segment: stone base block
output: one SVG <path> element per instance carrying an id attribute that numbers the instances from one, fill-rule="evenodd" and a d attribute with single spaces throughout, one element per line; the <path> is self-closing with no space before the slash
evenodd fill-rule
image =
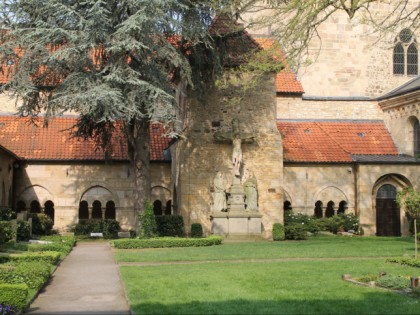
<path id="1" fill-rule="evenodd" d="M 252 236 L 261 236 L 262 229 L 261 228 L 261 221 L 262 215 L 258 213 L 245 213 L 236 214 L 228 213 L 214 213 L 212 216 L 212 234 L 226 236 L 224 237 L 239 236 L 243 237 Z"/>

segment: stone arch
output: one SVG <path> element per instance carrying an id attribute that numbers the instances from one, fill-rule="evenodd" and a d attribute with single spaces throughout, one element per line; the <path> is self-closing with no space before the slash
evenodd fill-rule
<path id="1" fill-rule="evenodd" d="M 108 201 L 112 200 L 115 204 L 117 207 L 119 204 L 119 199 L 116 193 L 102 185 L 94 185 L 96 186 L 92 186 L 86 190 L 84 192 L 81 197 L 80 201 L 85 201 L 90 205 L 92 205 L 95 200 L 100 201 L 101 205 L 105 205 Z"/>
<path id="2" fill-rule="evenodd" d="M 372 208 L 374 211 L 374 222 L 376 222 L 376 234 L 382 236 L 397 236 L 401 235 L 402 225 L 404 218 L 404 212 L 400 210 L 398 206 L 395 202 L 395 196 L 397 191 L 407 187 L 412 187 L 411 182 L 404 176 L 400 174 L 392 173 L 381 176 L 375 183 L 372 190 Z"/>
<path id="3" fill-rule="evenodd" d="M 49 200 L 54 200 L 54 197 L 48 189 L 40 185 L 33 185 L 26 188 L 19 194 L 17 199 L 15 200 L 22 201 L 27 205 L 25 206 L 29 206 L 31 202 L 35 200 L 41 204 L 42 205 L 43 205 Z"/>
<path id="4" fill-rule="evenodd" d="M 420 123 L 419 119 L 415 116 L 411 116 L 407 118 L 405 126 L 406 142 L 406 152 L 411 155 L 415 156 L 420 153 Z"/>
<path id="5" fill-rule="evenodd" d="M 338 204 L 339 201 L 345 201 L 348 205 L 349 200 L 346 195 L 339 187 L 332 185 L 325 185 L 319 189 L 316 193 L 313 198 L 312 204 L 314 204 L 318 201 L 322 201 L 323 205 L 327 205 L 329 201 L 333 201 Z"/>
<path id="6" fill-rule="evenodd" d="M 290 195 L 287 190 L 283 188 L 283 191 L 284 201 L 289 201 L 292 205 L 293 203 L 293 201 Z"/>
<path id="7" fill-rule="evenodd" d="M 170 189 L 167 188 L 163 186 L 158 185 L 151 187 L 151 200 L 159 200 L 163 203 L 166 204 L 166 202 L 172 198 L 171 192 Z"/>

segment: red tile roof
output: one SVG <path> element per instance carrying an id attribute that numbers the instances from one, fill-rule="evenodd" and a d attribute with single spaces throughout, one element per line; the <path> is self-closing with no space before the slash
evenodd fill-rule
<path id="1" fill-rule="evenodd" d="M 29 118 L 12 116 L 0 116 L 0 145 L 12 152 L 21 159 L 32 160 L 48 160 L 55 161 L 70 160 L 101 161 L 105 160 L 104 152 L 100 148 L 98 149 L 93 141 L 78 139 L 70 136 L 70 131 L 76 123 L 77 117 L 60 117 L 52 119 L 49 123 L 47 128 L 43 128 L 43 118 L 39 118 L 34 125 Z M 150 157 L 151 161 L 164 161 L 163 150 L 168 148 L 169 139 L 163 136 L 163 127 L 159 124 L 152 124 L 150 129 L 151 135 Z M 114 160 L 120 160 L 124 161 L 128 160 L 127 147 L 127 142 L 122 133 L 117 131 L 113 138 L 113 151 L 109 159 Z"/>
<path id="2" fill-rule="evenodd" d="M 278 130 L 283 134 L 284 161 L 309 162 L 352 162 L 352 154 L 375 155 L 398 155 L 398 151 L 390 135 L 383 122 L 377 121 L 336 121 L 332 122 L 320 121 L 277 121 Z"/>
<path id="3" fill-rule="evenodd" d="M 272 49 L 273 46 L 278 46 L 278 51 L 277 53 L 282 61 L 285 62 L 285 68 L 280 72 L 276 74 L 276 92 L 281 93 L 298 93 L 300 94 L 305 92 L 301 83 L 297 78 L 295 74 L 291 69 L 285 58 L 284 54 L 280 46 L 276 43 L 274 39 L 270 38 L 260 38 L 256 37 L 255 40 L 263 49 Z"/>

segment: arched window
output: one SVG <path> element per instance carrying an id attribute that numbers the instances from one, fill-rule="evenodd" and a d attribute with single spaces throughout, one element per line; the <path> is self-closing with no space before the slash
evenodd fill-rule
<path id="1" fill-rule="evenodd" d="M 398 44 L 394 47 L 393 60 L 393 73 L 396 74 L 404 74 L 405 61 L 404 50 L 402 44 Z"/>
<path id="2" fill-rule="evenodd" d="M 418 75 L 418 50 L 416 40 L 411 30 L 406 28 L 401 31 L 395 40 L 395 45 L 393 51 L 393 71 L 394 75 Z"/>
<path id="3" fill-rule="evenodd" d="M 329 201 L 327 205 L 325 216 L 327 217 L 331 217 L 334 216 L 335 212 L 334 211 L 334 207 L 335 205 L 333 201 Z"/>
<path id="4" fill-rule="evenodd" d="M 102 219 L 102 213 L 101 202 L 97 200 L 95 200 L 92 205 L 92 219 Z"/>
<path id="5" fill-rule="evenodd" d="M 54 223 L 54 214 L 55 216 L 54 203 L 51 201 L 49 200 L 45 202 L 44 207 L 44 213 L 51 218 Z"/>
<path id="6" fill-rule="evenodd" d="M 342 201 L 339 203 L 339 207 L 337 211 L 338 214 L 343 213 L 341 214 L 345 214 L 345 213 L 347 209 L 347 202 L 343 200 L 344 201 Z"/>
<path id="7" fill-rule="evenodd" d="M 116 218 L 116 214 L 115 203 L 113 201 L 109 201 L 106 203 L 105 218 L 106 219 L 111 219 L 115 220 Z"/>
<path id="8" fill-rule="evenodd" d="M 16 212 L 19 213 L 22 211 L 25 211 L 26 209 L 26 205 L 24 201 L 20 200 L 19 200 L 16 205 Z"/>
<path id="9" fill-rule="evenodd" d="M 173 201 L 169 200 L 166 202 L 165 215 L 171 215 L 172 213 L 172 202 Z"/>
<path id="10" fill-rule="evenodd" d="M 320 218 L 324 217 L 323 216 L 323 205 L 322 201 L 318 200 L 315 204 L 314 213 L 315 217 Z"/>
<path id="11" fill-rule="evenodd" d="M 420 124 L 418 119 L 417 118 L 413 125 L 413 135 L 414 145 L 413 143 L 414 151 L 414 156 L 416 156 L 420 155 Z"/>
<path id="12" fill-rule="evenodd" d="M 417 75 L 418 73 L 418 50 L 414 42 L 408 47 L 407 52 L 407 74 L 410 75 Z"/>
<path id="13" fill-rule="evenodd" d="M 285 211 L 292 211 L 292 209 L 291 202 L 287 200 L 285 202 L 284 200 L 283 209 Z"/>
<path id="14" fill-rule="evenodd" d="M 30 204 L 30 213 L 41 213 L 41 209 L 40 204 L 37 200 L 33 200 Z"/>
<path id="15" fill-rule="evenodd" d="M 88 205 L 87 201 L 81 201 L 79 205 L 79 220 L 82 219 L 89 219 L 89 216 Z"/>
<path id="16" fill-rule="evenodd" d="M 155 202 L 154 200 L 153 206 L 153 210 L 155 215 L 162 215 L 162 202 L 160 200 L 156 200 Z"/>

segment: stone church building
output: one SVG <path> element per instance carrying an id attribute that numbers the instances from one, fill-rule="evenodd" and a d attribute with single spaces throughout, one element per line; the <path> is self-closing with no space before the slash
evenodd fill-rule
<path id="1" fill-rule="evenodd" d="M 243 92 L 240 88 L 208 89 L 205 106 L 190 98 L 184 99 L 184 111 L 178 114 L 183 124 L 184 135 L 176 140 L 164 139 L 162 127 L 157 124 L 151 125 L 151 195 L 157 215 L 182 214 L 187 234 L 192 223 L 198 222 L 203 225 L 206 234 L 241 235 L 271 237 L 273 223 L 282 222 L 285 209 L 323 217 L 345 212 L 358 215 L 366 235 L 395 236 L 408 234 L 408 224 L 404 213 L 395 203 L 396 192 L 406 186 L 420 190 L 420 86 L 418 48 L 419 34 L 403 27 L 379 44 L 373 37 L 367 36 L 366 27 L 348 20 L 345 15 L 335 14 L 319 30 L 322 48 L 315 41 L 309 49 L 317 56 L 311 65 L 297 69 L 286 68 L 279 73 L 265 76 L 258 88 Z M 32 123 L 29 119 L 14 116 L 14 103 L 0 93 L 0 205 L 12 207 L 16 211 L 45 212 L 53 217 L 56 229 L 67 230 L 81 218 L 116 218 L 124 229 L 134 229 L 135 215 L 133 208 L 134 174 L 123 139 L 116 139 L 112 158 L 106 161 L 102 153 L 94 149 L 95 144 L 69 137 L 69 131 L 77 118 L 71 115 L 54 118 L 47 128 L 42 128 L 42 117 Z M 244 35 L 251 43 L 264 49 L 275 44 L 266 30 L 249 31 Z M 0 83 L 6 83 L 9 64 L 2 64 Z M 234 166 L 237 151 L 240 162 Z"/>

